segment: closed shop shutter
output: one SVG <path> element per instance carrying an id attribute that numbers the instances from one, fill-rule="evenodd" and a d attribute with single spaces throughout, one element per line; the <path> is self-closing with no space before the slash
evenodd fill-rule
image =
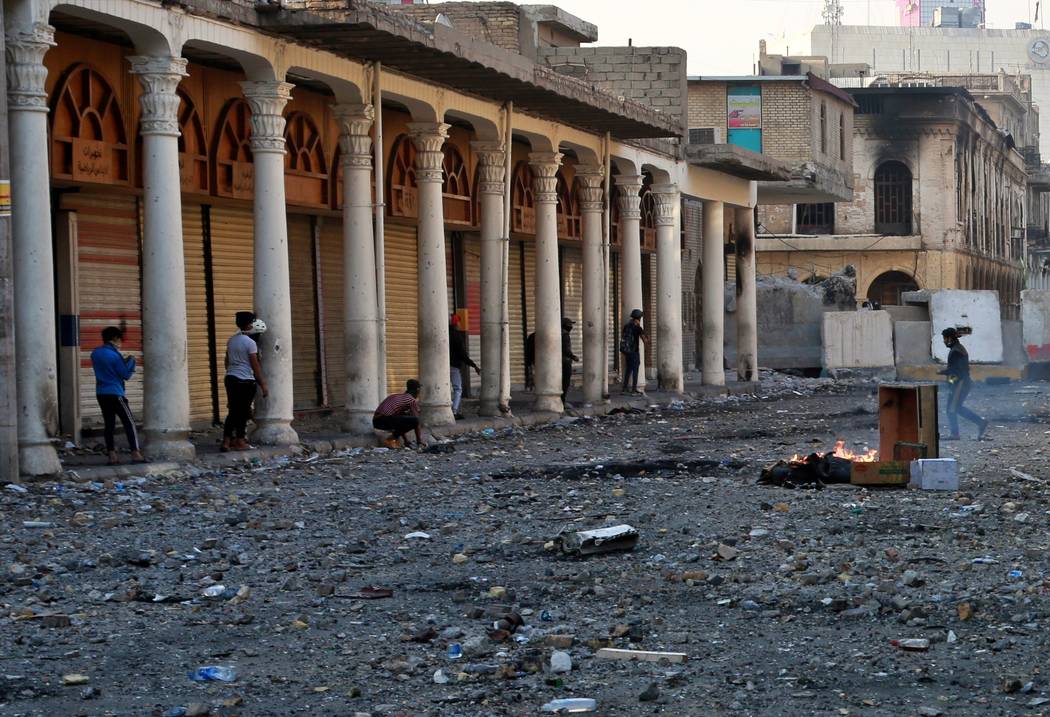
<path id="1" fill-rule="evenodd" d="M 253 293 L 253 215 L 250 208 L 233 208 L 224 206 L 210 208 L 210 228 L 214 305 L 216 380 L 219 392 L 220 420 L 226 416 L 227 404 L 223 380 L 225 373 L 224 361 L 227 340 L 236 332 L 235 317 L 236 312 L 254 310 Z"/>
<path id="2" fill-rule="evenodd" d="M 620 281 L 618 255 L 614 252 L 610 258 L 609 265 L 607 308 L 607 347 L 610 382 L 616 383 L 616 376 L 620 330 L 626 319 L 620 320 L 621 309 L 619 305 L 619 291 Z"/>
<path id="3" fill-rule="evenodd" d="M 573 353 L 582 358 L 583 337 L 582 311 L 583 301 L 583 281 L 582 248 L 578 245 L 569 245 L 561 247 L 561 265 L 560 270 L 562 282 L 562 295 L 563 299 L 562 316 L 573 320 L 575 324 L 571 333 L 571 346 Z M 574 364 L 574 373 L 579 374 L 582 370 L 582 364 Z"/>
<path id="4" fill-rule="evenodd" d="M 387 388 L 389 392 L 402 391 L 408 378 L 418 378 L 418 265 L 417 234 L 415 226 L 386 223 L 384 238 L 386 309 L 387 322 L 386 339 Z"/>
<path id="5" fill-rule="evenodd" d="M 465 234 L 463 242 L 463 256 L 464 266 L 466 307 L 468 311 L 468 349 L 473 360 L 480 365 L 481 347 L 481 261 L 480 254 L 481 248 L 479 234 Z M 471 380 L 477 381 L 477 377 L 471 373 Z"/>
<path id="6" fill-rule="evenodd" d="M 315 268 L 311 217 L 303 215 L 288 215 L 288 241 L 291 300 L 292 308 L 293 402 L 294 409 L 315 408 L 320 405 L 319 387 L 320 383 L 318 355 Z"/>
<path id="7" fill-rule="evenodd" d="M 185 266 L 188 357 L 191 420 L 197 422 L 210 422 L 213 418 L 213 410 L 205 264 L 205 253 L 202 214 L 203 208 L 197 203 L 183 203 L 183 237 Z"/>
<path id="8" fill-rule="evenodd" d="M 323 317 L 326 375 L 328 386 L 328 405 L 333 407 L 344 406 L 346 379 L 343 310 L 343 285 L 344 281 L 342 225 L 339 220 L 326 218 L 321 231 L 320 268 L 324 309 Z"/>
<path id="9" fill-rule="evenodd" d="M 523 242 L 511 240 L 509 275 L 509 314 L 511 346 L 511 380 L 513 386 L 523 386 L 525 381 L 524 360 L 524 344 L 526 336 L 534 331 L 534 304 L 533 297 L 535 289 L 535 246 L 531 238 Z M 524 289 L 521 281 L 524 268 Z M 523 316 L 526 320 L 523 329 Z"/>
<path id="10" fill-rule="evenodd" d="M 643 307 L 644 317 L 643 322 L 647 335 L 648 342 L 645 348 L 645 367 L 650 368 L 656 367 L 657 343 L 656 290 L 656 254 L 646 253 L 642 255 L 643 301 Z"/>
<path id="11" fill-rule="evenodd" d="M 80 325 L 80 403 L 83 426 L 88 428 L 101 426 L 101 414 L 95 398 L 95 382 L 90 360 L 91 351 L 101 343 L 100 331 L 107 326 L 114 325 L 124 329 L 123 353 L 133 355 L 139 363 L 136 372 L 126 385 L 126 394 L 137 419 L 141 421 L 143 374 L 149 368 L 142 363 L 141 285 L 138 214 L 136 197 L 103 194 L 71 193 L 62 196 L 62 209 L 77 211 L 78 275 Z"/>

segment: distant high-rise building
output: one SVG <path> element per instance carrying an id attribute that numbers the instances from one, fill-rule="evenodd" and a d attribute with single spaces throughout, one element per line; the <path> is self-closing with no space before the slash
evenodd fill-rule
<path id="1" fill-rule="evenodd" d="M 983 11 L 984 4 L 983 0 L 896 0 L 899 17 L 899 26 L 908 27 L 920 26 L 927 27 L 933 25 L 936 8 L 947 8 L 960 10 L 974 8 Z"/>

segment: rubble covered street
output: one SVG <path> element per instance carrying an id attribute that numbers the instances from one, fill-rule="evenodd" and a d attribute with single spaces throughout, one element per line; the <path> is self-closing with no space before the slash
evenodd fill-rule
<path id="1" fill-rule="evenodd" d="M 829 449 L 839 437 L 855 448 L 879 443 L 873 383 L 779 378 L 753 396 L 708 398 L 597 418 L 566 418 L 550 426 L 467 436 L 440 452 L 370 450 L 323 458 L 309 456 L 118 483 L 32 483 L 0 489 L 5 528 L 0 548 L 0 715 L 181 715 L 532 715 L 557 698 L 592 698 L 600 715 L 965 715 L 1050 713 L 1050 684 L 1044 674 L 1050 604 L 1045 579 L 1048 499 L 1046 439 L 1050 390 L 1045 384 L 980 386 L 973 407 L 994 419 L 991 440 L 942 444 L 942 454 L 960 458 L 961 492 L 862 489 L 846 485 L 804 491 L 756 485 L 761 468 L 792 453 Z M 573 557 L 557 551 L 558 532 L 630 524 L 641 535 L 633 550 Z M 601 648 L 686 654 L 686 661 L 628 661 Z M 196 674 L 234 680 L 194 682 L 189 674 L 205 666 L 233 667 L 232 674 Z"/>

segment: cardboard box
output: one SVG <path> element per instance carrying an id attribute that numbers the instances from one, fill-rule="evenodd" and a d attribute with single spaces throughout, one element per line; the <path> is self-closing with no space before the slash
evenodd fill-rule
<path id="1" fill-rule="evenodd" d="M 897 461 L 877 461 L 873 462 L 853 462 L 851 477 L 851 485 L 896 486 L 907 486 L 911 478 L 910 469 L 908 463 Z"/>
<path id="2" fill-rule="evenodd" d="M 953 491 L 959 489 L 959 481 L 958 466 L 955 458 L 941 458 L 937 459 L 920 459 L 911 462 L 910 471 L 910 486 L 924 490 L 946 490 Z"/>

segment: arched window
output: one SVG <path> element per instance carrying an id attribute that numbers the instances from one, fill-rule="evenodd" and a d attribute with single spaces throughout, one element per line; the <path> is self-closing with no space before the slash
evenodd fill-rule
<path id="1" fill-rule="evenodd" d="M 512 181 L 512 230 L 518 232 L 529 234 L 534 234 L 536 229 L 535 208 L 533 189 L 533 173 L 527 162 L 519 161 L 515 168 Z"/>
<path id="2" fill-rule="evenodd" d="M 415 151 L 413 143 L 408 135 L 403 134 L 396 138 L 392 150 L 389 165 L 389 196 L 388 214 L 392 216 L 405 217 L 418 217 L 417 192 L 414 169 Z"/>
<path id="3" fill-rule="evenodd" d="M 879 234 L 900 235 L 908 235 L 912 233 L 912 175 L 907 166 L 898 161 L 887 161 L 880 165 L 875 172 L 874 186 L 875 204 L 875 232 Z"/>
<path id="4" fill-rule="evenodd" d="M 207 141 L 200 115 L 191 97 L 181 89 L 179 89 L 180 104 L 178 112 L 180 135 L 178 142 L 181 191 L 207 194 L 210 188 L 208 166 Z"/>
<path id="5" fill-rule="evenodd" d="M 315 123 L 307 113 L 299 111 L 291 113 L 286 120 L 285 137 L 286 146 L 285 161 L 285 180 L 287 201 L 295 204 L 317 206 L 327 206 L 329 189 L 328 165 L 324 153 L 322 137 Z"/>
<path id="6" fill-rule="evenodd" d="M 901 294 L 908 291 L 917 291 L 919 287 L 915 280 L 906 273 L 899 271 L 888 271 L 877 276 L 868 289 L 867 296 L 868 300 L 877 302 L 881 305 L 902 305 Z"/>
<path id="7" fill-rule="evenodd" d="M 575 190 L 570 191 L 563 173 L 559 170 L 557 174 L 557 203 L 556 212 L 558 227 L 558 235 L 562 238 L 579 239 L 581 235 L 581 221 L 579 207 L 578 196 Z"/>
<path id="8" fill-rule="evenodd" d="M 472 225 L 472 206 L 467 167 L 460 152 L 454 144 L 447 141 L 443 147 L 443 165 L 444 175 L 442 188 L 443 198 L 444 220 L 448 223 Z"/>
<path id="9" fill-rule="evenodd" d="M 128 184 L 130 175 L 129 152 L 123 114 L 114 90 L 102 74 L 88 64 L 77 64 L 70 68 L 61 79 L 52 96 L 51 119 L 52 175 L 57 178 L 101 184 Z"/>
<path id="10" fill-rule="evenodd" d="M 227 105 L 221 116 L 213 153 L 215 168 L 215 190 L 217 195 L 245 199 L 253 199 L 254 175 L 253 158 L 250 145 L 251 129 L 251 111 L 247 102 L 242 99 L 233 99 Z"/>

